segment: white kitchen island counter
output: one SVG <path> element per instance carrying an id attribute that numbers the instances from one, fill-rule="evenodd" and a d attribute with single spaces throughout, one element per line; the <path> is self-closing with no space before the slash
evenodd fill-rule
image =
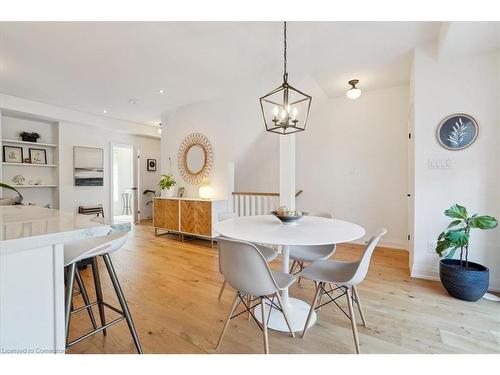
<path id="1" fill-rule="evenodd" d="M 32 206 L 0 206 L 0 353 L 64 353 L 65 347 L 64 316 L 64 263 L 63 244 L 69 241 L 106 235 L 110 231 L 111 226 L 95 220 L 95 217 Z"/>

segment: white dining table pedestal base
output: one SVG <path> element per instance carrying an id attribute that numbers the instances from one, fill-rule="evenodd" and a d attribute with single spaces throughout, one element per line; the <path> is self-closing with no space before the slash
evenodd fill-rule
<path id="1" fill-rule="evenodd" d="M 299 299 L 293 298 L 288 298 L 288 303 L 283 301 L 286 313 L 293 331 L 296 332 L 303 331 L 304 327 L 310 308 L 309 304 Z M 288 328 L 283 315 L 278 309 L 272 309 L 270 316 L 269 316 L 270 302 L 265 300 L 265 316 L 269 318 L 267 326 L 271 329 L 283 332 L 289 332 Z M 255 310 L 254 314 L 258 321 L 262 324 L 261 304 Z M 308 325 L 310 327 L 315 324 L 316 318 L 316 312 L 313 312 L 313 314 Z M 274 303 L 278 304 L 276 298 Z"/>

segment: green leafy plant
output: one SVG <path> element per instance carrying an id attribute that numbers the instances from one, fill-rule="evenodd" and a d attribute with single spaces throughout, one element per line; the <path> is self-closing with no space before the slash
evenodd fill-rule
<path id="1" fill-rule="evenodd" d="M 471 229 L 492 229 L 497 227 L 498 222 L 496 218 L 486 215 L 480 216 L 476 214 L 469 216 L 466 208 L 456 204 L 444 211 L 444 215 L 454 219 L 442 233 L 438 237 L 436 252 L 442 258 L 446 250 L 451 249 L 446 255 L 446 258 L 453 258 L 457 250 L 460 249 L 460 268 L 464 267 L 463 263 L 465 257 L 465 268 L 468 268 L 468 260 L 470 233 Z"/>
<path id="2" fill-rule="evenodd" d="M 15 192 L 19 195 L 18 196 L 16 199 L 16 203 L 19 204 L 21 203 L 23 199 L 24 199 L 22 195 L 18 190 L 11 186 L 7 184 L 3 183 L 0 182 L 0 188 L 3 188 L 14 191 Z"/>
<path id="3" fill-rule="evenodd" d="M 170 174 L 162 174 L 162 178 L 160 180 L 158 185 L 161 190 L 168 190 L 174 186 L 175 186 L 176 182 L 172 175 Z"/>

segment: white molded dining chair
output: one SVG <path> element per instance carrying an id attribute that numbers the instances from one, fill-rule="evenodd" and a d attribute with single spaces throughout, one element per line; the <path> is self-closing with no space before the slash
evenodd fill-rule
<path id="1" fill-rule="evenodd" d="M 338 261 L 320 260 L 313 263 L 301 272 L 301 276 L 307 279 L 314 281 L 316 285 L 316 290 L 306 322 L 303 330 L 302 337 L 305 335 L 313 311 L 318 308 L 333 301 L 351 321 L 354 340 L 357 354 L 361 353 L 355 317 L 355 313 L 353 307 L 353 302 L 357 305 L 363 325 L 366 326 L 366 322 L 357 290 L 355 286 L 363 281 L 367 274 L 369 267 L 372 255 L 381 237 L 388 231 L 384 228 L 377 231 L 375 235 L 371 237 L 361 258 L 356 261 Z M 337 304 L 336 300 L 346 294 L 348 305 L 349 315 Z M 316 306 L 319 298 L 320 292 L 326 294 L 330 299 L 322 305 Z M 336 285 L 336 288 L 325 289 L 326 283 Z M 338 289 L 343 293 L 335 297 L 331 294 Z"/>
<path id="2" fill-rule="evenodd" d="M 279 253 L 274 249 L 268 246 L 259 244 L 254 244 L 259 250 L 266 260 L 267 262 L 271 262 L 272 260 L 276 259 Z M 218 215 L 218 220 L 221 221 L 236 218 L 237 214 L 233 212 L 223 212 Z M 226 286 L 226 280 L 224 280 L 221 286 L 218 297 L 219 301 L 221 299 Z M 223 237 L 219 237 L 218 240 L 221 238 Z"/>
<path id="3" fill-rule="evenodd" d="M 299 274 L 304 268 L 304 263 L 311 263 L 315 261 L 328 259 L 335 252 L 336 246 L 334 243 L 329 245 L 305 246 L 290 246 L 290 258 L 293 262 L 290 268 L 290 274 Z M 333 219 L 333 214 L 329 212 L 311 212 L 308 216 L 322 217 Z M 301 280 L 301 277 L 299 277 L 299 284 Z"/>
<path id="4" fill-rule="evenodd" d="M 279 291 L 286 289 L 295 282 L 295 277 L 286 273 L 271 271 L 265 258 L 255 245 L 252 243 L 222 238 L 218 240 L 219 256 L 219 267 L 227 283 L 236 290 L 235 296 L 225 322 L 215 350 L 219 349 L 231 319 L 236 317 L 245 312 L 250 314 L 263 332 L 265 354 L 269 353 L 266 310 L 264 301 L 269 301 L 271 305 L 270 309 L 276 308 L 282 311 L 291 336 L 296 337 L 290 326 L 288 318 L 282 306 L 282 302 Z M 261 305 L 261 314 L 262 324 L 258 321 L 253 312 L 257 305 Z M 243 311 L 237 314 L 233 314 L 241 302 L 244 307 Z M 255 297 L 252 301 L 258 301 L 255 305 L 247 305 L 249 296 Z M 274 297 L 277 297 L 278 305 L 274 304 Z"/>

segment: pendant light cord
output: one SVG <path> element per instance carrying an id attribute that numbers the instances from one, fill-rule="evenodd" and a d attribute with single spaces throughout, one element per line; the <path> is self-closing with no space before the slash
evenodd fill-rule
<path id="1" fill-rule="evenodd" d="M 283 72 L 284 81 L 287 82 L 287 23 L 288 22 L 284 21 L 284 74 Z"/>

